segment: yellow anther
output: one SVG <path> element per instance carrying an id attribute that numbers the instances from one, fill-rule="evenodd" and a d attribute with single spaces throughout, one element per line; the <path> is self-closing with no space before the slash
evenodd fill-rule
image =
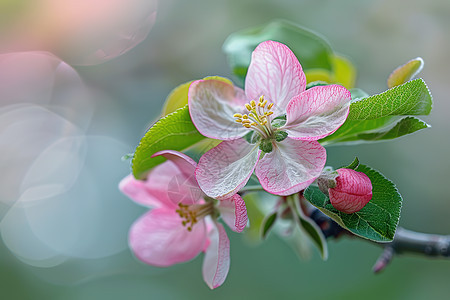
<path id="1" fill-rule="evenodd" d="M 262 102 L 262 107 L 265 107 L 266 103 L 267 105 L 267 100 L 264 100 L 263 104 Z"/>
<path id="2" fill-rule="evenodd" d="M 242 118 L 242 114 L 237 113 L 233 115 L 233 117 L 238 118 Z"/>
<path id="3" fill-rule="evenodd" d="M 249 124 L 252 122 L 248 119 L 246 119 L 242 121 L 242 124 Z"/>
<path id="4" fill-rule="evenodd" d="M 267 124 L 267 120 L 266 119 L 260 124 L 263 125 Z"/>
<path id="5" fill-rule="evenodd" d="M 244 121 L 241 119 L 236 119 L 235 121 L 239 123 L 242 123 Z"/>
<path id="6" fill-rule="evenodd" d="M 274 103 L 270 103 L 267 108 L 269 109 L 269 110 L 273 107 Z"/>
<path id="7" fill-rule="evenodd" d="M 262 96 L 264 95 L 260 96 L 259 101 L 261 104 L 264 100 L 264 96 Z"/>
<path id="8" fill-rule="evenodd" d="M 272 111 L 268 111 L 270 112 L 266 112 L 265 115 L 265 116 L 269 116 L 273 114 L 275 112 Z"/>
<path id="9" fill-rule="evenodd" d="M 245 114 L 241 117 L 244 119 L 248 119 L 248 115 L 246 114 Z"/>
<path id="10" fill-rule="evenodd" d="M 247 123 L 242 125 L 247 128 L 251 128 L 251 125 Z"/>
<path id="11" fill-rule="evenodd" d="M 245 104 L 245 106 L 249 112 L 250 111 L 252 110 L 252 106 L 251 108 L 250 104 L 246 103 L 248 104 Z"/>
<path id="12" fill-rule="evenodd" d="M 253 122 L 249 125 L 253 126 L 257 126 L 257 123 Z"/>
<path id="13" fill-rule="evenodd" d="M 254 108 L 256 107 L 256 102 L 253 100 L 251 100 L 250 103 L 251 107 Z"/>

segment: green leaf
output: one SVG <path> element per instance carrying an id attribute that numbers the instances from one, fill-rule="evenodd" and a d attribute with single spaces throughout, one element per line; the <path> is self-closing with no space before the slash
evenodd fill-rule
<path id="1" fill-rule="evenodd" d="M 399 115 L 426 115 L 430 113 L 432 106 L 432 97 L 426 84 L 422 79 L 416 79 L 392 88 L 380 94 L 375 95 L 353 102 L 350 106 L 350 110 L 347 120 L 368 120 L 380 118 L 388 116 Z"/>
<path id="2" fill-rule="evenodd" d="M 358 157 L 355 157 L 355 158 L 352 163 L 351 163 L 347 166 L 343 167 L 343 168 L 355 170 L 359 165 L 360 163 Z"/>
<path id="3" fill-rule="evenodd" d="M 407 135 L 426 128 L 430 127 L 426 122 L 414 117 L 406 117 L 389 116 L 372 120 L 348 120 L 335 132 L 331 135 L 324 138 L 319 141 L 324 146 L 362 143 L 373 142 L 392 139 Z"/>
<path id="4" fill-rule="evenodd" d="M 419 57 L 411 60 L 395 69 L 390 75 L 387 80 L 387 84 L 389 88 L 400 85 L 412 79 L 422 70 L 424 63 L 423 59 Z"/>
<path id="5" fill-rule="evenodd" d="M 274 225 L 277 218 L 277 212 L 275 211 L 264 218 L 261 225 L 261 236 L 264 240 L 265 239 L 270 230 L 273 226 Z"/>
<path id="6" fill-rule="evenodd" d="M 332 71 L 333 65 L 330 57 L 332 53 L 331 47 L 324 38 L 309 30 L 287 21 L 283 20 L 275 20 L 267 24 L 260 26 L 249 28 L 232 34 L 228 37 L 223 46 L 223 50 L 226 54 L 230 65 L 234 74 L 238 76 L 241 80 L 244 80 L 250 61 L 252 52 L 256 47 L 260 43 L 267 40 L 272 40 L 280 42 L 288 46 L 298 58 L 304 70 L 317 68 Z"/>
<path id="7" fill-rule="evenodd" d="M 356 171 L 365 173 L 370 178 L 373 188 L 373 196 L 369 203 L 360 211 L 350 214 L 346 214 L 337 210 L 331 205 L 327 196 L 321 192 L 317 186 L 310 186 L 304 192 L 304 197 L 320 210 L 331 218 L 344 228 L 358 236 L 378 242 L 387 242 L 392 241 L 399 220 L 402 201 L 402 198 L 394 184 L 379 172 L 364 165 L 359 165 Z"/>
<path id="8" fill-rule="evenodd" d="M 304 214 L 300 206 L 299 200 L 297 196 L 291 196 L 290 203 L 291 208 L 294 212 L 294 218 L 296 218 L 297 225 L 303 230 L 313 243 L 318 249 L 320 253 L 323 260 L 327 260 L 328 256 L 328 251 L 327 242 L 325 237 L 322 231 L 318 225 L 310 218 Z"/>
<path id="9" fill-rule="evenodd" d="M 187 105 L 162 118 L 153 125 L 141 140 L 135 152 L 132 162 L 132 167 L 133 175 L 138 179 L 144 179 L 150 169 L 166 160 L 162 157 L 150 157 L 155 153 L 162 150 L 175 150 L 180 151 L 191 146 L 205 138 L 197 130 L 192 122 Z"/>

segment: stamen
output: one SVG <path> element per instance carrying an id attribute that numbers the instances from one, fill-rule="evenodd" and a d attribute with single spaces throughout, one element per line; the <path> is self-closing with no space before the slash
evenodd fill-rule
<path id="1" fill-rule="evenodd" d="M 271 109 L 274 105 L 273 103 L 269 103 L 262 95 L 258 100 L 258 104 L 255 100 L 252 100 L 248 103 L 245 104 L 245 108 L 246 108 L 248 112 L 247 114 L 236 113 L 232 116 L 236 118 L 236 122 L 240 123 L 246 128 L 250 128 L 260 133 L 262 137 L 267 138 L 273 136 L 273 129 L 270 123 L 270 119 L 268 117 L 275 113 Z"/>
<path id="2" fill-rule="evenodd" d="M 212 214 L 214 211 L 214 206 L 213 202 L 208 202 L 204 204 L 187 205 L 180 203 L 178 205 L 179 209 L 176 210 L 176 211 L 182 220 L 182 225 L 185 226 L 188 231 L 192 231 L 193 226 L 201 219 L 206 216 Z"/>

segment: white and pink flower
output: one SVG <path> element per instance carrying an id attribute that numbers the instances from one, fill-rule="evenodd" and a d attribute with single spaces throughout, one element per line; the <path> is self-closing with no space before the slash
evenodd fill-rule
<path id="1" fill-rule="evenodd" d="M 345 121 L 348 114 L 351 97 L 350 92 L 340 85 L 317 86 L 306 90 L 306 79 L 301 66 L 293 52 L 286 45 L 273 41 L 267 41 L 258 45 L 253 54 L 246 78 L 244 91 L 225 82 L 213 80 L 199 80 L 192 83 L 189 92 L 189 109 L 193 123 L 202 135 L 224 141 L 203 155 L 200 160 L 195 172 L 199 185 L 208 196 L 219 199 L 230 197 L 245 185 L 254 171 L 264 189 L 272 194 L 283 195 L 293 194 L 305 188 L 315 180 L 321 173 L 326 161 L 326 150 L 316 141 L 335 132 Z"/>
<path id="2" fill-rule="evenodd" d="M 136 180 L 131 174 L 122 180 L 119 187 L 122 192 L 137 203 L 153 208 L 136 221 L 131 227 L 129 235 L 129 243 L 133 252 L 141 261 L 154 266 L 164 267 L 191 260 L 201 252 L 205 252 L 203 267 L 203 278 L 210 288 L 216 288 L 223 283 L 228 273 L 230 262 L 230 243 L 223 225 L 217 221 L 218 215 L 233 231 L 241 232 L 247 224 L 247 213 L 244 201 L 237 193 L 219 201 L 206 196 L 199 187 L 193 175 L 197 164 L 190 158 L 182 153 L 176 151 L 166 150 L 154 154 L 153 156 L 163 156 L 168 160 L 151 171 L 145 181 Z"/>

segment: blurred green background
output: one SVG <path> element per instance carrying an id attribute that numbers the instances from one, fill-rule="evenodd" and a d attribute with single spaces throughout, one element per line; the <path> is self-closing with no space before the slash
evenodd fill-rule
<path id="1" fill-rule="evenodd" d="M 322 262 L 316 252 L 310 261 L 301 261 L 287 243 L 273 234 L 261 244 L 256 246 L 246 241 L 243 236 L 229 232 L 231 243 L 231 267 L 225 285 L 211 292 L 201 278 L 202 256 L 191 262 L 163 269 L 148 266 L 135 259 L 126 247 L 127 231 L 132 222 L 146 211 L 119 193 L 116 185 L 129 171 L 129 162 L 121 162 L 121 155 L 132 152 L 147 128 L 158 116 L 165 98 L 173 87 L 190 80 L 216 74 L 233 79 L 221 47 L 226 37 L 237 30 L 265 23 L 275 18 L 283 18 L 304 26 L 326 36 L 335 51 L 350 57 L 358 69 L 357 86 L 372 94 L 386 90 L 386 78 L 393 69 L 411 59 L 421 55 L 426 64 L 420 76 L 425 79 L 434 97 L 434 107 L 430 116 L 423 118 L 433 127 L 391 142 L 328 148 L 328 164 L 337 167 L 352 161 L 357 155 L 361 162 L 377 169 L 397 184 L 404 200 L 400 225 L 408 229 L 432 233 L 450 234 L 450 186 L 449 181 L 450 124 L 449 120 L 450 104 L 448 93 L 450 73 L 450 4 L 449 0 L 409 1 L 392 0 L 360 1 L 230 0 L 226 1 L 182 0 L 165 0 L 159 2 L 156 22 L 146 39 L 124 55 L 99 65 L 74 67 L 85 83 L 96 95 L 90 106 L 92 119 L 86 131 L 90 138 L 86 164 L 90 169 L 88 182 L 96 187 L 99 208 L 115 226 L 105 226 L 100 217 L 92 226 L 99 235 L 89 236 L 89 228 L 83 229 L 92 240 L 114 239 L 118 248 L 107 255 L 79 255 L 41 266 L 14 255 L 2 241 L 0 245 L 0 299 L 304 299 L 438 299 L 450 295 L 450 261 L 429 259 L 415 256 L 396 257 L 383 274 L 373 275 L 371 268 L 380 253 L 379 247 L 358 239 L 345 239 L 328 243 L 330 254 L 327 262 Z M 13 238 L 19 243 L 23 237 L 17 233 Z M 7 207 L 1 207 L 2 216 L 7 215 Z M 8 24 L 0 23 L 4 32 Z M 85 189 L 81 182 L 77 189 Z"/>

